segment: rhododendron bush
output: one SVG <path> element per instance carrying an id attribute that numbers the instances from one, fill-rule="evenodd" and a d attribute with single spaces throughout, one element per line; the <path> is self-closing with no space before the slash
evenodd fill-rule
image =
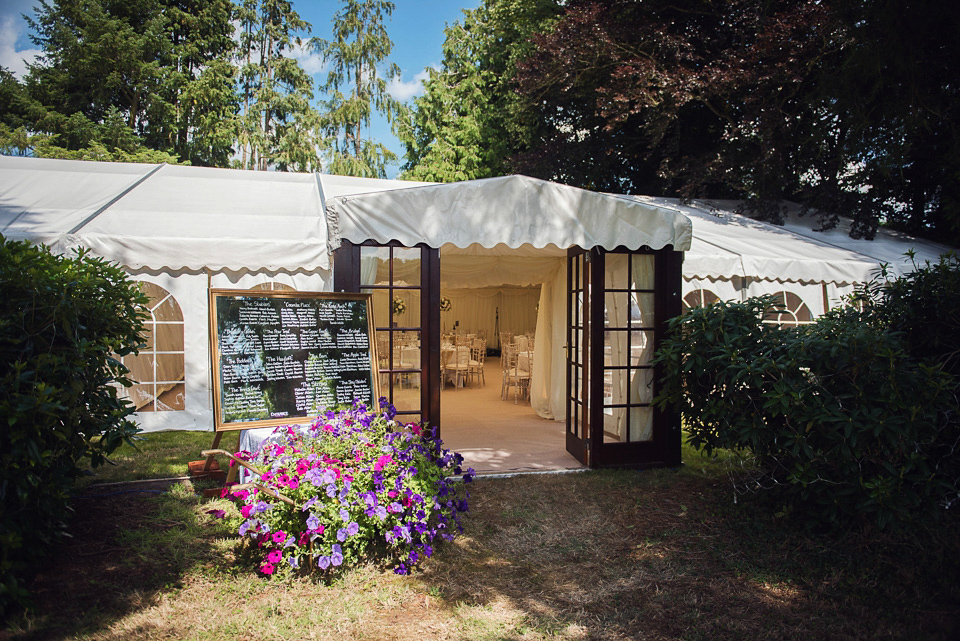
<path id="1" fill-rule="evenodd" d="M 394 420 L 395 410 L 382 398 L 380 411 L 370 411 L 360 402 L 348 410 L 325 412 L 308 426 L 283 426 L 276 429 L 272 438 L 257 453 L 239 452 L 260 475 L 256 487 L 224 492 L 238 503 L 241 521 L 238 529 L 245 555 L 252 555 L 264 575 L 283 575 L 334 570 L 372 557 L 388 563 L 398 573 L 406 573 L 422 559 L 431 556 L 436 538 L 451 540 L 462 529 L 460 518 L 468 509 L 464 484 L 472 481 L 473 469 L 461 470 L 462 455 L 442 449 L 433 429 L 416 424 L 404 425 Z"/>

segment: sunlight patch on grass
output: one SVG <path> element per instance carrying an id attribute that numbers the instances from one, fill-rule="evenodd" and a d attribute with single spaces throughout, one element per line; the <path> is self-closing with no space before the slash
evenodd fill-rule
<path id="1" fill-rule="evenodd" d="M 112 462 L 89 470 L 90 474 L 82 478 L 82 484 L 119 482 L 132 480 L 182 477 L 188 474 L 187 464 L 191 461 L 202 459 L 200 452 L 211 447 L 214 436 L 214 432 L 186 431 L 175 430 L 140 434 L 133 438 L 136 448 L 124 443 L 107 458 Z M 235 446 L 236 437 L 228 434 L 223 437 L 224 444 L 228 450 Z"/>

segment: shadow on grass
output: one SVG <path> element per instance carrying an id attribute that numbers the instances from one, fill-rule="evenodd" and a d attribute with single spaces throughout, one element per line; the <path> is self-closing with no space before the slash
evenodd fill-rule
<path id="1" fill-rule="evenodd" d="M 233 533 L 205 517 L 206 504 L 185 487 L 160 495 L 113 495 L 79 499 L 76 538 L 41 575 L 36 585 L 41 614 L 12 636 L 17 639 L 316 638 L 423 640 L 654 639 L 828 638 L 833 639 L 956 639 L 960 593 L 957 537 L 865 542 L 852 536 L 836 541 L 805 536 L 756 512 L 733 507 L 729 487 L 715 474 L 700 473 L 692 464 L 683 470 L 592 472 L 568 475 L 481 479 L 471 485 L 471 510 L 464 535 L 444 546 L 410 578 L 369 567 L 350 570 L 328 585 L 306 579 L 288 582 L 259 579 L 254 570 L 233 564 Z"/>
<path id="2" fill-rule="evenodd" d="M 530 477 L 474 483 L 470 522 L 465 535 L 428 564 L 419 581 L 469 633 L 458 638 L 508 639 L 561 637 L 599 639 L 643 638 L 664 639 L 820 638 L 847 639 L 903 638 L 954 639 L 960 619 L 960 594 L 954 580 L 958 572 L 956 536 L 950 539 L 951 549 L 929 549 L 895 540 L 865 544 L 850 536 L 840 541 L 802 536 L 756 512 L 729 509 L 729 491 L 695 475 L 665 470 L 653 472 L 594 472 L 566 477 Z"/>
<path id="3" fill-rule="evenodd" d="M 31 588 L 35 607 L 19 620 L 12 621 L 5 638 L 29 640 L 71 638 L 76 635 L 95 634 L 133 612 L 156 603 L 162 596 L 180 588 L 184 577 L 198 566 L 225 567 L 230 563 L 217 539 L 228 534 L 224 528 L 202 516 L 202 500 L 189 482 L 158 482 L 89 487 L 73 500 L 74 513 L 70 519 L 70 538 L 55 548 L 52 556 L 35 577 Z"/>

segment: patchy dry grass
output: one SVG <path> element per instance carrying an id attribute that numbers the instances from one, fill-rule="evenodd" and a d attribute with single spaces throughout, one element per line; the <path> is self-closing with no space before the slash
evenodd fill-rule
<path id="1" fill-rule="evenodd" d="M 960 631 L 960 545 L 955 529 L 919 533 L 913 538 L 819 538 L 797 532 L 759 511 L 735 505 L 720 463 L 692 459 L 683 470 L 610 471 L 478 480 L 472 486 L 471 512 L 463 536 L 444 546 L 412 577 L 399 577 L 368 566 L 349 571 L 329 584 L 301 580 L 285 583 L 266 581 L 234 563 L 232 535 L 205 514 L 210 503 L 194 495 L 189 485 L 178 485 L 163 494 L 105 494 L 77 499 L 76 538 L 37 579 L 38 610 L 10 624 L 0 636 L 12 639 L 366 639 L 375 640 L 710 639 L 955 639 Z"/>
<path id="2" fill-rule="evenodd" d="M 211 447 L 214 436 L 214 432 L 182 431 L 162 431 L 136 435 L 134 439 L 135 447 L 123 444 L 109 456 L 110 462 L 93 470 L 84 478 L 84 485 L 134 480 L 181 477 L 187 474 L 187 462 L 202 459 L 200 452 Z M 237 433 L 227 433 L 222 438 L 223 446 L 228 449 L 234 448 L 237 442 Z"/>

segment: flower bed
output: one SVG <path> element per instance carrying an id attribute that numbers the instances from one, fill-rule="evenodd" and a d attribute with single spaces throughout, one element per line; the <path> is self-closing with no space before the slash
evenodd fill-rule
<path id="1" fill-rule="evenodd" d="M 274 433 L 282 442 L 265 444 L 257 454 L 241 453 L 260 474 L 259 485 L 289 501 L 272 496 L 260 488 L 224 492 L 238 502 L 242 520 L 238 532 L 265 575 L 331 571 L 373 556 L 386 561 L 398 574 L 406 574 L 422 559 L 431 556 L 436 537 L 451 540 L 462 530 L 460 518 L 468 509 L 464 484 L 471 481 L 475 472 L 461 469 L 462 455 L 442 449 L 434 429 L 394 421 L 395 409 L 381 398 L 381 411 L 374 412 L 359 404 L 348 410 L 325 412 L 306 429 L 282 425 Z"/>

